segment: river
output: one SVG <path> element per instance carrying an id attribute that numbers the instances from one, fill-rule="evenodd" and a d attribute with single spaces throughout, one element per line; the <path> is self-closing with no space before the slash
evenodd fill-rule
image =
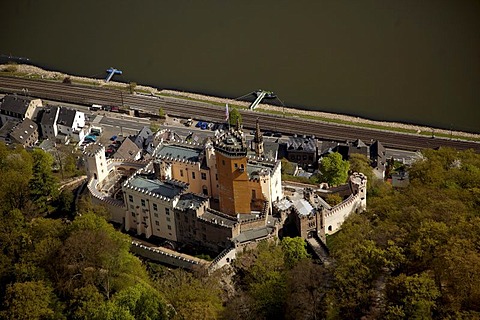
<path id="1" fill-rule="evenodd" d="M 351 1 L 286 1 L 278 0 L 210 1 L 112 0 L 92 1 L 16 0 L 1 3 L 0 54 L 26 57 L 40 66 L 73 74 L 102 78 L 110 66 L 123 70 L 122 76 L 115 76 L 115 80 L 226 97 L 236 98 L 258 89 L 274 91 L 286 106 L 360 116 L 368 119 L 403 122 L 480 133 L 480 0 L 445 1 L 420 0 L 390 1 L 379 0 Z"/>

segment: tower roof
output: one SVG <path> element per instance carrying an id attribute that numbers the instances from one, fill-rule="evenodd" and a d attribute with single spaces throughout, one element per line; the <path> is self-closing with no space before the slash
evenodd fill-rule
<path id="1" fill-rule="evenodd" d="M 263 135 L 260 130 L 259 121 L 259 120 L 257 117 L 256 124 L 256 129 L 254 138 L 254 142 L 257 143 L 263 142 Z"/>
<path id="2" fill-rule="evenodd" d="M 224 133 L 214 140 L 214 144 L 215 150 L 224 154 L 232 156 L 247 156 L 247 145 L 245 137 L 242 131 L 238 130 L 231 130 Z"/>

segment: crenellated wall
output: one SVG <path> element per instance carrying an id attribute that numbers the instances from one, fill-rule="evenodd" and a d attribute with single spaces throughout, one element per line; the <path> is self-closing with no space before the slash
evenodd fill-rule
<path id="1" fill-rule="evenodd" d="M 338 231 L 345 220 L 352 212 L 360 212 L 366 209 L 366 194 L 367 178 L 362 173 L 355 173 L 350 176 L 349 183 L 352 192 L 349 197 L 329 210 L 325 209 L 322 211 L 325 229 L 325 234 L 332 234 Z"/>

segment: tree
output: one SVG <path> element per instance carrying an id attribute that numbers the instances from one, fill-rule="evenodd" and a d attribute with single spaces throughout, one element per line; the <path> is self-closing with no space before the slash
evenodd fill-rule
<path id="1" fill-rule="evenodd" d="M 42 281 L 36 281 L 32 282 L 19 282 L 8 286 L 6 292 L 4 303 L 6 309 L 2 312 L 5 319 L 27 320 L 36 319 L 45 319 L 53 316 L 55 312 L 52 307 L 54 300 L 54 295 L 51 287 Z"/>
<path id="2" fill-rule="evenodd" d="M 303 259 L 296 264 L 294 268 L 288 272 L 287 279 L 286 319 L 325 319 L 327 306 L 326 297 L 331 280 L 331 276 L 325 267 L 315 264 L 311 259 Z"/>
<path id="3" fill-rule="evenodd" d="M 69 228 L 69 234 L 58 254 L 57 263 L 55 267 L 58 277 L 56 281 L 58 290 L 64 295 L 71 294 L 74 290 L 87 285 L 93 285 L 108 299 L 116 292 L 147 278 L 146 272 L 138 259 L 129 252 L 130 244 L 129 238 L 116 230 L 101 217 L 93 214 L 87 213 L 75 219 Z"/>
<path id="4" fill-rule="evenodd" d="M 390 303 L 387 307 L 387 317 L 392 318 L 398 318 L 398 317 L 406 319 L 430 319 L 432 316 L 432 312 L 436 305 L 435 301 L 440 294 L 435 285 L 434 281 L 427 274 L 423 273 L 419 275 L 417 274 L 409 276 L 402 274 L 392 279 L 389 284 L 387 290 L 388 299 Z"/>
<path id="5" fill-rule="evenodd" d="M 173 319 L 217 319 L 222 309 L 222 303 L 220 297 L 220 289 L 217 282 L 214 277 L 198 278 L 192 274 L 180 269 L 174 270 L 164 270 L 160 273 L 154 274 L 156 288 L 165 295 L 165 298 L 172 308 L 172 313 L 174 313 Z"/>
<path id="6" fill-rule="evenodd" d="M 30 192 L 31 198 L 34 202 L 37 208 L 41 210 L 47 209 L 48 202 L 58 194 L 58 185 L 55 177 L 54 177 L 51 169 L 54 161 L 52 156 L 40 149 L 35 149 L 32 151 L 33 165 L 33 175 L 30 181 Z"/>
<path id="7" fill-rule="evenodd" d="M 33 166 L 31 154 L 29 153 L 22 147 L 17 146 L 12 149 L 8 148 L 3 142 L 0 142 L 0 200 L 0 210 L 6 212 L 15 209 L 23 209 L 29 201 L 30 190 L 29 186 L 29 182 L 32 176 L 32 168 Z"/>
<path id="8" fill-rule="evenodd" d="M 138 84 L 134 82 L 130 82 L 128 85 L 128 88 L 131 94 L 133 94 L 135 91 L 135 89 L 137 85 Z"/>
<path id="9" fill-rule="evenodd" d="M 306 250 L 306 241 L 299 237 L 292 238 L 286 237 L 282 239 L 281 244 L 280 244 L 283 252 L 284 258 L 284 262 L 287 268 L 290 269 L 294 267 L 300 261 L 309 257 L 309 255 Z"/>
<path id="10" fill-rule="evenodd" d="M 166 305 L 159 293 L 151 286 L 145 283 L 140 283 L 126 288 L 115 294 L 112 301 L 118 306 L 126 308 L 133 317 L 135 319 L 166 319 Z M 195 315 L 196 310 L 189 310 Z M 186 317 L 192 319 L 192 314 Z"/>
<path id="11" fill-rule="evenodd" d="M 242 122 L 242 117 L 240 113 L 236 107 L 232 107 L 229 112 L 229 122 L 230 126 L 236 126 L 238 122 L 241 126 Z"/>
<path id="12" fill-rule="evenodd" d="M 373 172 L 373 170 L 370 164 L 371 161 L 365 155 L 361 154 L 356 154 L 354 153 L 349 156 L 350 171 L 353 172 L 360 172 L 364 174 L 367 178 L 367 187 L 371 187 L 372 183 L 376 178 Z"/>
<path id="13" fill-rule="evenodd" d="M 165 118 L 165 113 L 163 108 L 161 107 L 159 107 L 158 112 L 158 116 L 161 118 Z"/>
<path id="14" fill-rule="evenodd" d="M 336 152 L 335 153 L 331 153 L 322 159 L 319 169 L 320 172 L 324 181 L 332 185 L 338 185 L 346 182 L 348 175 L 349 166 L 349 162 L 342 160 L 342 156 Z"/>
<path id="15" fill-rule="evenodd" d="M 343 200 L 341 196 L 337 193 L 333 194 L 329 194 L 327 195 L 325 200 L 330 206 L 334 206 L 342 202 Z"/>

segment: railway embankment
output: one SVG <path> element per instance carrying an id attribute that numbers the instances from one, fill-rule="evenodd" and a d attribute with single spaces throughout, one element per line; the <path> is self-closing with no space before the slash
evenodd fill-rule
<path id="1" fill-rule="evenodd" d="M 107 83 L 102 79 L 89 78 L 65 74 L 57 71 L 49 71 L 35 66 L 22 64 L 16 65 L 4 64 L 0 66 L 0 74 L 29 78 L 33 78 L 57 81 L 63 81 L 66 77 L 73 83 L 123 90 L 134 90 L 135 92 L 158 96 L 169 96 L 184 99 L 207 102 L 222 106 L 228 103 L 230 106 L 248 107 L 250 103 L 227 98 L 216 97 L 193 93 L 164 89 L 160 90 L 149 86 L 136 85 L 133 87 L 128 83 L 111 81 Z M 480 134 L 449 130 L 442 129 L 424 126 L 392 122 L 377 121 L 345 115 L 317 111 L 297 109 L 289 107 L 282 107 L 265 104 L 260 104 L 256 111 L 281 115 L 295 116 L 315 120 L 372 129 L 394 131 L 402 133 L 406 133 L 424 135 L 429 135 L 453 139 L 462 139 L 480 141 Z"/>

